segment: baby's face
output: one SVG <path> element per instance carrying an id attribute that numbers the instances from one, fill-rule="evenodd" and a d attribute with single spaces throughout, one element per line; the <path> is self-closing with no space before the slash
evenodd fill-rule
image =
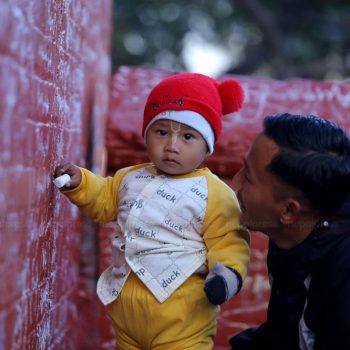
<path id="1" fill-rule="evenodd" d="M 161 172 L 172 175 L 178 175 L 191 172 L 199 166 L 209 154 L 206 142 L 200 133 L 187 125 L 166 119 L 157 121 L 147 130 L 146 139 L 147 152 L 150 160 Z"/>

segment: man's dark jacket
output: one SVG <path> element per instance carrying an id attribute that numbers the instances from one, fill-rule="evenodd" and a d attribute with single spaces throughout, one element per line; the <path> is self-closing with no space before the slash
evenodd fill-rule
<path id="1" fill-rule="evenodd" d="M 333 218 L 323 218 L 304 242 L 290 250 L 280 250 L 270 239 L 267 265 L 272 285 L 267 317 L 267 321 L 259 327 L 246 330 L 230 339 L 231 350 L 337 350 L 350 350 L 350 200 L 348 200 Z"/>

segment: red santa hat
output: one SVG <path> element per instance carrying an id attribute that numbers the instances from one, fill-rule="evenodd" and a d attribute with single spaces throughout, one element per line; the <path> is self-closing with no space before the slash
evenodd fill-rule
<path id="1" fill-rule="evenodd" d="M 142 134 L 144 136 L 151 125 L 156 121 L 162 119 L 166 119 L 176 121 L 188 125 L 200 133 L 207 142 L 210 153 L 212 153 L 216 142 L 219 138 L 222 128 L 222 116 L 240 110 L 243 104 L 244 96 L 244 91 L 238 81 L 234 80 L 228 80 L 219 82 L 208 76 L 196 73 L 183 73 L 171 76 L 165 79 L 153 88 L 148 97 L 145 107 Z"/>

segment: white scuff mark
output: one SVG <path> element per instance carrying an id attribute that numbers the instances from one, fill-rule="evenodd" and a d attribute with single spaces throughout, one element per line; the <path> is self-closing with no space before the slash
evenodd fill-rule
<path id="1" fill-rule="evenodd" d="M 23 349 L 23 344 L 26 337 L 26 323 L 28 315 L 28 304 L 26 301 L 26 296 L 28 293 L 27 285 L 29 284 L 28 274 L 30 266 L 30 260 L 28 256 L 23 260 L 23 266 L 16 279 L 17 283 L 17 289 L 21 292 L 21 296 L 19 300 L 15 305 L 16 314 L 15 323 L 13 328 L 11 346 L 12 346 L 11 350 L 19 350 Z M 29 245 L 27 242 L 27 251 Z"/>
<path id="2" fill-rule="evenodd" d="M 45 282 L 45 284 L 43 288 L 40 288 L 41 290 L 40 298 L 38 307 L 39 305 L 40 313 L 42 313 L 43 314 L 49 310 L 51 310 L 52 304 L 52 300 L 50 294 L 50 279 L 46 279 Z M 45 261 L 42 267 L 44 267 L 46 264 L 46 259 Z"/>
<path id="3" fill-rule="evenodd" d="M 257 260 L 262 260 L 264 263 L 266 260 L 267 252 L 268 252 L 267 248 L 263 249 L 259 248 L 260 249 L 252 248 L 251 252 L 251 256 L 255 258 Z"/>
<path id="4" fill-rule="evenodd" d="M 58 33 L 58 36 L 57 43 L 60 51 L 62 49 L 60 48 L 65 48 L 66 36 L 66 30 L 63 29 L 62 31 Z"/>
<path id="5" fill-rule="evenodd" d="M 14 4 L 12 4 L 11 10 L 14 17 L 15 18 L 21 22 L 22 21 L 24 17 L 23 14 L 22 9 Z"/>
<path id="6" fill-rule="evenodd" d="M 25 295 L 26 289 L 27 280 L 30 263 L 29 257 L 26 257 L 24 260 L 23 266 L 18 276 L 17 283 L 18 290 L 21 290 L 22 292 L 22 297 Z M 28 247 L 28 244 L 27 245 Z"/>
<path id="7" fill-rule="evenodd" d="M 242 315 L 253 314 L 257 312 L 266 310 L 268 306 L 268 302 L 266 301 L 262 302 L 257 304 L 258 305 L 253 305 L 238 307 L 236 307 L 230 310 L 226 311 L 222 311 L 222 316 L 225 317 L 230 317 L 233 315 Z"/>
<path id="8" fill-rule="evenodd" d="M 74 133 L 80 133 L 81 131 L 81 129 L 76 127 L 75 128 L 69 127 L 65 125 L 61 124 L 59 125 L 55 122 L 40 122 L 34 121 L 30 119 L 27 119 L 26 122 L 27 123 L 35 125 L 36 129 L 36 133 L 40 131 L 40 128 L 48 128 L 53 130 L 55 129 L 59 130 L 63 130 L 67 132 Z"/>
<path id="9" fill-rule="evenodd" d="M 8 212 L 7 207 L 7 203 L 8 203 L 6 198 L 4 194 L 5 193 L 0 192 L 0 211 L 1 215 L 0 218 L 2 218 L 2 214 L 3 215 Z M 1 231 L 3 231 L 2 229 Z"/>
<path id="10" fill-rule="evenodd" d="M 43 181 L 41 181 L 41 179 L 37 177 L 36 180 L 35 186 L 33 183 L 34 186 L 31 186 L 36 189 L 37 195 L 45 194 L 45 193 L 47 190 L 47 186 L 45 182 Z"/>
<path id="11" fill-rule="evenodd" d="M 37 53 L 39 54 L 39 58 L 49 66 L 51 65 L 52 61 L 48 54 L 48 52 L 43 50 L 41 50 Z"/>
<path id="12" fill-rule="evenodd" d="M 260 299 L 262 295 L 263 295 L 270 290 L 270 285 L 266 275 L 260 273 L 256 273 L 252 275 L 254 276 L 247 276 L 247 277 L 244 282 L 243 289 L 253 293 L 254 294 L 256 298 Z"/>
<path id="13" fill-rule="evenodd" d="M 24 332 L 25 330 L 25 320 L 27 316 L 28 310 L 27 304 L 25 303 L 23 298 L 21 298 L 21 300 L 15 304 L 15 309 L 17 313 L 16 315 L 16 319 L 15 324 L 13 329 L 11 345 L 12 346 L 11 350 L 19 350 L 23 349 L 23 345 L 25 336 Z"/>
<path id="14" fill-rule="evenodd" d="M 37 225 L 35 220 L 32 220 L 32 226 L 30 230 L 29 231 L 30 242 L 32 242 L 37 239 L 38 233 L 38 231 L 39 233 L 41 228 L 40 224 L 38 225 Z"/>
<path id="15" fill-rule="evenodd" d="M 87 47 L 84 47 L 83 52 L 84 57 L 88 63 L 92 64 L 97 61 L 98 56 L 96 51 L 91 49 Z"/>
<path id="16" fill-rule="evenodd" d="M 56 154 L 58 159 L 63 159 L 64 155 L 64 135 L 62 131 L 58 133 L 57 138 L 57 142 L 55 144 L 56 148 L 55 153 Z"/>
<path id="17" fill-rule="evenodd" d="M 20 226 L 21 222 L 20 216 L 16 213 L 14 212 L 11 212 L 7 213 L 7 230 L 10 231 L 11 231 L 12 234 L 16 234 L 16 233 L 20 232 L 21 224 Z M 11 232 L 7 232 L 9 233 Z"/>
<path id="18" fill-rule="evenodd" d="M 75 44 L 73 32 L 74 34 L 73 25 L 70 19 L 69 21 L 68 19 L 67 24 L 66 31 L 65 42 L 65 46 L 67 50 L 72 49 L 70 48 Z"/>
<path id="19" fill-rule="evenodd" d="M 267 84 L 267 86 L 260 86 L 258 92 L 264 91 L 268 92 L 274 89 L 274 98 L 281 101 L 298 102 L 304 101 L 308 103 L 331 102 L 336 102 L 336 104 L 344 108 L 348 108 L 350 105 L 350 95 L 349 91 L 341 92 L 341 83 L 336 82 L 330 83 L 322 83 L 322 86 L 315 86 L 315 82 L 293 79 L 291 79 L 284 82 L 274 82 L 274 84 Z M 278 85 L 282 88 L 277 89 Z M 276 87 L 276 89 L 272 88 Z"/>
<path id="20" fill-rule="evenodd" d="M 6 319 L 6 309 L 1 312 L 0 313 L 0 349 L 5 349 L 5 339 L 6 331 L 5 327 Z"/>
<path id="21" fill-rule="evenodd" d="M 104 55 L 97 60 L 99 73 L 104 76 L 109 76 L 111 72 L 111 63 L 110 56 L 108 55 Z M 108 86 L 109 85 L 105 85 L 106 88 L 109 92 Z"/>
<path id="22" fill-rule="evenodd" d="M 233 321 L 229 321 L 226 319 L 224 319 L 220 314 L 219 318 L 220 322 L 227 327 L 232 328 L 238 329 L 240 330 L 244 330 L 250 327 L 251 325 L 248 323 Z M 225 350 L 227 349 L 225 348 L 224 348 Z"/>
<path id="23" fill-rule="evenodd" d="M 68 104 L 66 96 L 65 96 L 61 94 L 59 89 L 56 90 L 55 98 L 55 102 L 58 108 L 59 112 L 59 114 L 63 117 L 61 118 L 65 118 L 69 115 L 70 109 L 69 104 Z"/>
<path id="24" fill-rule="evenodd" d="M 59 63 L 58 68 L 59 79 L 63 81 L 63 82 L 68 79 L 71 77 L 69 77 L 70 67 L 70 61 L 63 60 L 61 59 Z"/>
<path id="25" fill-rule="evenodd" d="M 253 283 L 252 290 L 255 295 L 258 295 L 270 290 L 270 285 L 268 280 L 267 280 L 265 275 L 260 274 L 256 274 L 253 279 L 254 282 Z"/>
<path id="26" fill-rule="evenodd" d="M 48 219 L 50 220 L 41 223 L 40 226 L 40 230 L 37 232 L 39 233 L 38 237 L 41 237 L 46 236 L 46 235 L 50 228 L 52 224 L 52 218 Z M 42 253 L 45 255 L 42 255 L 43 259 L 45 258 L 45 260 L 42 260 L 46 262 L 45 250 L 42 250 Z M 48 239 L 50 238 L 49 236 Z"/>
<path id="27" fill-rule="evenodd" d="M 116 345 L 115 346 L 115 341 L 113 340 L 109 340 L 111 341 L 103 341 L 101 345 L 101 348 L 104 349 L 114 349 Z"/>
<path id="28" fill-rule="evenodd" d="M 11 74 L 11 72 L 4 73 L 4 81 L 6 81 L 6 94 L 4 106 L 1 119 L 0 117 L 0 124 L 1 130 L 5 131 L 7 132 L 2 132 L 1 138 L 1 142 L 3 146 L 2 149 L 6 150 L 5 152 L 1 152 L 1 157 L 4 161 L 8 161 L 11 157 L 10 151 L 6 151 L 11 149 L 11 140 L 13 120 L 14 110 L 18 96 L 17 95 L 17 84 L 15 79 L 11 79 Z"/>
<path id="29" fill-rule="evenodd" d="M 48 97 L 47 95 L 43 93 L 39 93 L 37 97 L 39 106 L 41 107 L 42 111 L 42 113 L 46 115 L 47 114 L 49 113 L 50 106 L 49 104 Z"/>

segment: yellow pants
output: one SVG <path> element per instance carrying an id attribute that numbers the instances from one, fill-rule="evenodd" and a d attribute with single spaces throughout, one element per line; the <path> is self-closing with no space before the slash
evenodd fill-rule
<path id="1" fill-rule="evenodd" d="M 117 341 L 117 350 L 186 350 L 211 350 L 213 346 L 213 338 L 216 332 L 216 317 L 219 311 L 219 307 L 211 305 L 207 300 L 203 290 L 204 277 L 198 274 L 192 276 L 169 297 L 166 301 L 160 304 L 134 273 L 131 273 L 122 290 L 117 300 L 107 306 L 107 310 L 114 323 Z"/>

